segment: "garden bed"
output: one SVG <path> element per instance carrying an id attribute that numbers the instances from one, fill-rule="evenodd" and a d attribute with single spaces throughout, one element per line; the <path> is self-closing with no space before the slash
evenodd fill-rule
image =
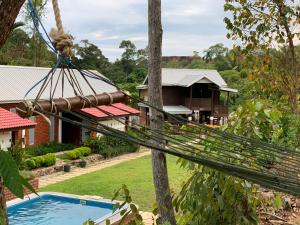
<path id="1" fill-rule="evenodd" d="M 77 159 L 79 160 L 75 160 L 68 162 L 66 162 L 62 160 L 58 160 L 55 165 L 48 167 L 35 169 L 31 171 L 35 174 L 35 176 L 39 177 L 49 175 L 60 172 L 64 171 L 64 165 L 79 166 L 81 159 Z M 83 159 L 87 162 L 88 166 L 89 164 L 93 164 L 102 160 L 103 158 L 101 155 L 97 154 L 93 154 L 91 155 L 86 157 Z"/>

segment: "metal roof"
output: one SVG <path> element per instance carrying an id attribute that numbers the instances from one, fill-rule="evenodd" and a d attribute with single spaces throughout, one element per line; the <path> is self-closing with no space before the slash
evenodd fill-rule
<path id="1" fill-rule="evenodd" d="M 166 68 L 162 68 L 162 86 L 175 86 L 188 87 L 194 84 L 195 83 L 213 83 L 217 85 L 218 87 L 223 88 L 227 88 L 227 84 L 221 76 L 216 70 L 196 69 L 180 69 Z M 143 83 L 144 84 L 137 87 L 139 89 L 145 89 L 148 81 L 147 77 Z M 229 90 L 234 90 L 234 92 L 237 90 L 231 89 Z"/>
<path id="2" fill-rule="evenodd" d="M 171 114 L 176 115 L 180 115 L 184 114 L 188 115 L 192 114 L 192 110 L 191 110 L 188 108 L 184 106 L 180 105 L 176 106 L 163 106 L 163 110 Z"/>
<path id="3" fill-rule="evenodd" d="M 5 103 L 18 102 L 23 100 L 25 93 L 36 83 L 47 75 L 51 68 L 32 67 L 6 66 L 0 65 L 0 103 Z M 105 92 L 111 93 L 117 91 L 116 88 L 102 81 L 86 77 L 98 94 Z M 91 89 L 81 75 L 77 70 L 73 70 L 79 82 L 84 95 L 89 95 L 93 94 Z M 71 97 L 75 96 L 73 89 L 69 83 L 65 78 L 64 87 L 64 97 Z M 54 98 L 62 97 L 62 88 L 61 82 L 59 82 Z M 40 84 L 31 92 L 27 99 L 34 99 L 38 91 L 42 84 Z M 48 87 L 44 93 L 41 97 L 41 99 L 49 99 L 49 93 L 50 91 Z M 58 77 L 61 69 L 57 69 L 53 77 Z M 96 71 L 92 71 L 103 77 L 103 75 Z"/>
<path id="4" fill-rule="evenodd" d="M 90 108 L 86 108 L 79 110 L 82 112 L 86 115 L 93 117 L 97 119 L 105 119 L 113 117 L 120 117 L 133 115 L 137 115 L 141 112 L 137 110 L 121 103 L 115 103 L 110 106 L 103 105 L 101 106 Z"/>

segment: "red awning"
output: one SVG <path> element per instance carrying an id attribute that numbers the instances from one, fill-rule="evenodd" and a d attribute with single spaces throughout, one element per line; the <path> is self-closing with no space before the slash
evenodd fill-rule
<path id="1" fill-rule="evenodd" d="M 137 115 L 141 112 L 129 106 L 128 106 L 121 103 L 116 103 L 109 106 L 105 105 L 97 107 L 99 108 L 98 110 L 96 107 L 90 108 L 85 108 L 80 111 L 87 115 L 99 119 L 104 119 L 114 117 L 123 117 L 133 115 Z"/>
<path id="2" fill-rule="evenodd" d="M 31 128 L 35 126 L 37 124 L 27 119 L 24 119 L 20 117 L 16 114 L 2 108 L 0 108 L 0 131 L 7 130 L 17 130 Z"/>

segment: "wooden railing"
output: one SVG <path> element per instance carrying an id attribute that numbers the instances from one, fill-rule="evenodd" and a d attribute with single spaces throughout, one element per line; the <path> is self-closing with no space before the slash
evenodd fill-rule
<path id="1" fill-rule="evenodd" d="M 210 111 L 211 109 L 211 98 L 192 98 L 190 101 L 190 98 L 186 98 L 185 101 L 185 106 L 191 109 L 206 111 Z"/>
<path id="2" fill-rule="evenodd" d="M 214 115 L 217 116 L 228 116 L 228 106 L 220 105 L 215 105 L 214 108 Z"/>
<path id="3" fill-rule="evenodd" d="M 185 106 L 191 109 L 192 110 L 208 111 L 212 111 L 212 102 L 211 98 L 195 98 L 189 99 L 191 98 L 186 98 L 185 101 Z M 214 115 L 219 116 L 227 116 L 228 114 L 228 107 L 223 105 L 214 105 Z"/>

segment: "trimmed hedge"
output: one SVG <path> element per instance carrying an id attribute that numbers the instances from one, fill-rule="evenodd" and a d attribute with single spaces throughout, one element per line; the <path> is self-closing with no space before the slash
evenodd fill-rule
<path id="1" fill-rule="evenodd" d="M 100 136 L 102 137 L 88 139 L 85 143 L 85 145 L 91 147 L 93 152 L 102 155 L 104 158 L 108 158 L 120 155 L 127 153 L 130 153 L 138 151 L 139 147 L 139 146 L 135 144 L 128 141 L 126 141 L 122 139 L 109 136 Z"/>
<path id="2" fill-rule="evenodd" d="M 48 154 L 40 156 L 32 157 L 26 160 L 25 159 L 25 164 L 27 168 L 31 170 L 34 169 L 42 167 L 48 167 L 54 165 L 55 165 L 56 161 L 56 157 L 54 153 L 48 153 Z"/>
<path id="3" fill-rule="evenodd" d="M 53 143 L 43 144 L 33 147 L 28 147 L 24 149 L 24 150 L 27 155 L 34 156 L 41 156 L 49 153 L 53 153 L 65 151 L 71 150 L 75 148 L 76 146 L 72 144 L 69 144 L 57 143 L 51 142 Z"/>
<path id="4" fill-rule="evenodd" d="M 81 148 L 77 148 L 73 150 L 69 151 L 64 154 L 67 158 L 72 160 L 79 159 L 81 157 L 90 155 L 92 153 L 91 148 L 87 147 L 79 147 Z"/>

